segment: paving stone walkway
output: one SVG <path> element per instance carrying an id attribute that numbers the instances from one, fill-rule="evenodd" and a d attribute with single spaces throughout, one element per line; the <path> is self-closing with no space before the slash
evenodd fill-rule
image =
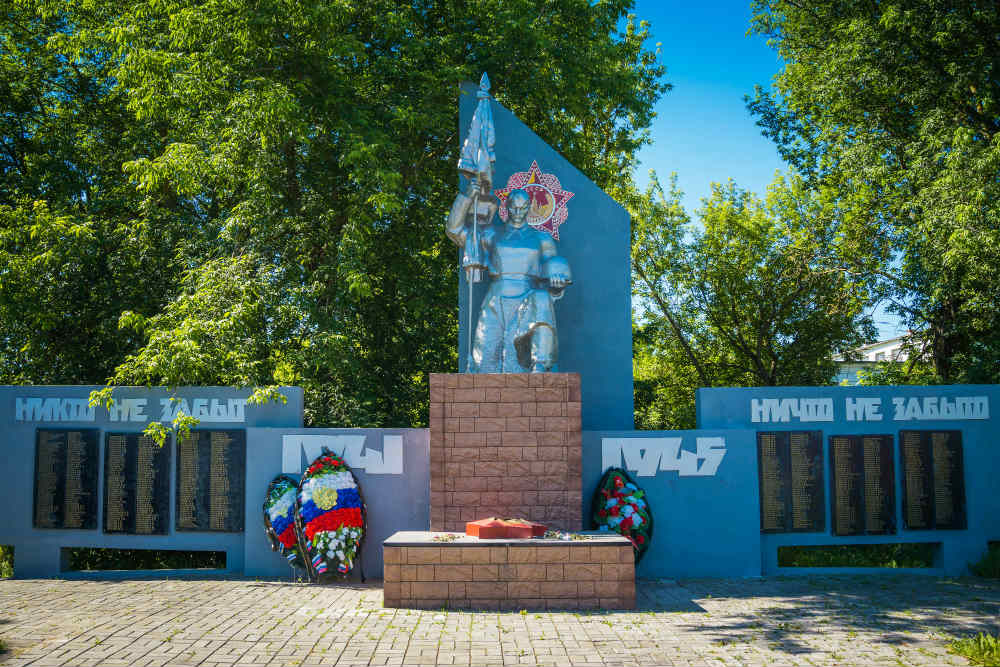
<path id="1" fill-rule="evenodd" d="M 877 577 L 805 577 L 746 580 L 639 581 L 639 610 L 627 613 L 527 612 L 514 613 L 383 610 L 381 588 L 377 585 L 314 586 L 254 580 L 0 580 L 0 637 L 13 649 L 0 657 L 3 667 L 63 665 L 89 666 L 356 665 L 761 665 L 930 665 L 965 664 L 964 660 L 945 651 L 950 636 L 1000 631 L 1000 583 L 977 580 L 950 580 L 922 576 L 888 575 Z"/>

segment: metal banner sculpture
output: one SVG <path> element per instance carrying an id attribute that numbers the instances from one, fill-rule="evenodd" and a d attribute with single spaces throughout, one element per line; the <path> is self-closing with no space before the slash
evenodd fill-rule
<path id="1" fill-rule="evenodd" d="M 466 372 L 485 373 L 549 372 L 557 370 L 558 342 L 554 304 L 573 280 L 568 262 L 557 254 L 558 227 L 568 216 L 565 205 L 573 193 L 564 192 L 553 174 L 542 174 L 535 161 L 531 171 L 515 174 L 506 188 L 497 192 L 503 201 L 502 224 L 494 224 L 494 217 L 500 207 L 491 195 L 493 172 L 495 132 L 489 94 L 490 82 L 484 73 L 477 96 L 478 102 L 458 165 L 459 173 L 467 178 L 467 191 L 456 196 L 446 226 L 446 235 L 463 250 L 461 263 L 469 283 L 470 292 L 468 358 Z M 490 277 L 490 285 L 480 307 L 478 321 L 473 333 L 473 285 L 483 280 L 484 273 Z"/>

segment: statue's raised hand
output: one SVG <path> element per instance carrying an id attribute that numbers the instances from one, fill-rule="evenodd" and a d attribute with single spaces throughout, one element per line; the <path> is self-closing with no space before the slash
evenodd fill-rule
<path id="1" fill-rule="evenodd" d="M 482 198 L 486 193 L 483 188 L 483 182 L 477 177 L 472 177 L 468 179 L 466 194 L 470 199 L 478 195 Z M 487 181 L 486 183 L 487 187 L 489 185 Z"/>

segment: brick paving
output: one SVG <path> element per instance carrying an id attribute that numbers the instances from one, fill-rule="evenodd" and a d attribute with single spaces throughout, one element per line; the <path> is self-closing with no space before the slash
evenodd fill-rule
<path id="1" fill-rule="evenodd" d="M 639 581 L 636 612 L 485 612 L 385 609 L 379 584 L 326 586 L 247 580 L 0 580 L 0 637 L 14 649 L 0 657 L 4 667 L 27 665 L 189 666 L 258 665 L 573 665 L 925 665 L 966 664 L 962 658 L 946 653 L 949 637 L 980 632 L 1000 633 L 1000 583 L 980 580 L 955 580 L 909 575 L 886 575 L 879 577 L 806 577 L 741 580 Z"/>

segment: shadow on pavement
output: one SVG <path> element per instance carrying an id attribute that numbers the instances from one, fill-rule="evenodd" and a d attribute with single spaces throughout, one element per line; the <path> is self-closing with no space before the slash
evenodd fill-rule
<path id="1" fill-rule="evenodd" d="M 885 574 L 876 576 L 849 575 L 732 580 L 683 580 L 675 584 L 648 583 L 637 587 L 640 610 L 658 612 L 703 612 L 684 626 L 721 645 L 765 641 L 774 648 L 789 653 L 814 652 L 815 648 L 804 643 L 805 639 L 815 640 L 817 633 L 877 634 L 880 642 L 891 646 L 915 643 L 914 632 L 958 637 L 981 633 L 1000 634 L 1000 581 L 968 578 L 959 579 Z M 727 612 L 718 616 L 712 613 L 713 602 L 718 602 Z"/>

